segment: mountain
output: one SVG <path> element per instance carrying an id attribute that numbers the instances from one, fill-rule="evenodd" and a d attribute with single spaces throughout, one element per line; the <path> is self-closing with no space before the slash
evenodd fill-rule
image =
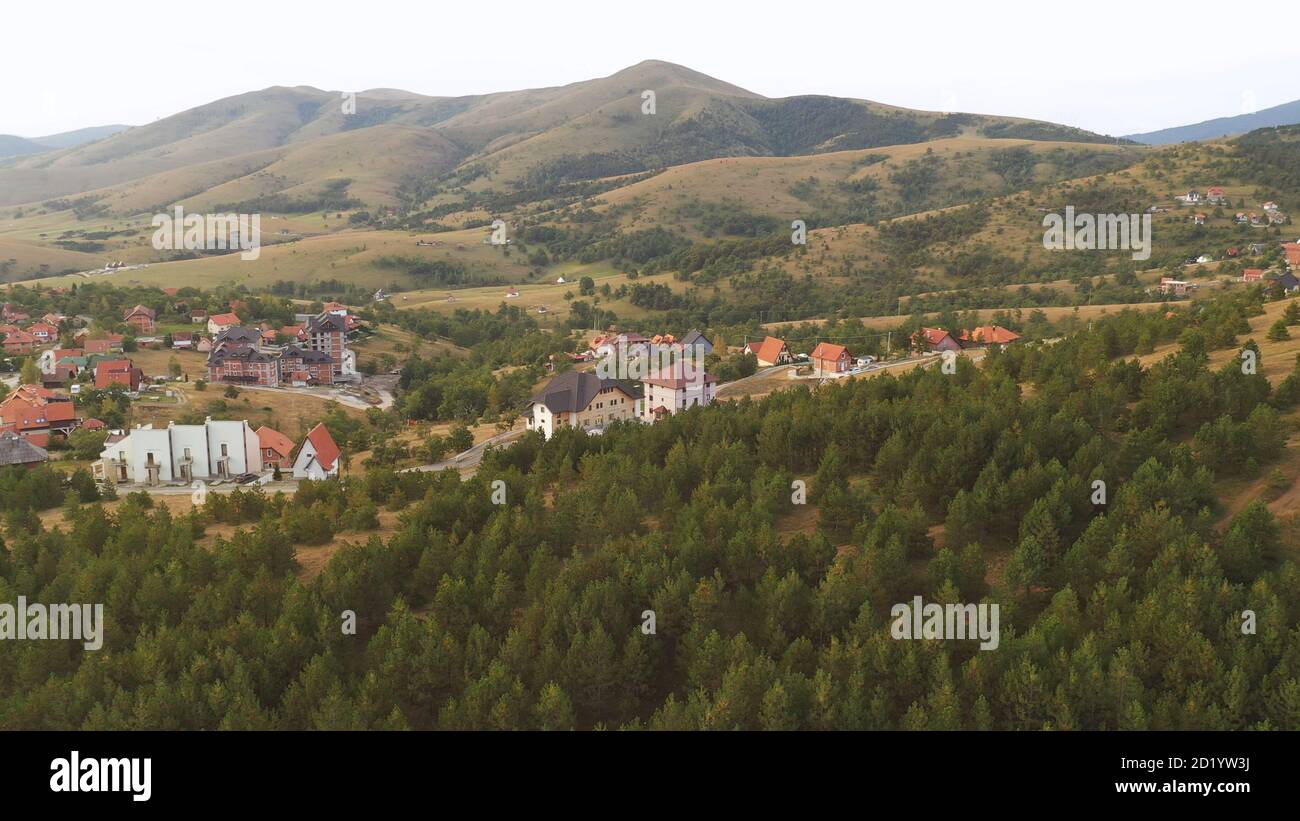
<path id="1" fill-rule="evenodd" d="M 1241 134 L 1261 128 L 1300 124 L 1300 99 L 1256 112 L 1235 116 L 1218 118 L 1197 123 L 1149 132 L 1129 135 L 1125 138 L 1149 145 L 1161 145 L 1217 138 Z"/>
<path id="2" fill-rule="evenodd" d="M 131 128 L 131 126 L 119 124 L 91 127 L 34 138 L 34 142 L 51 149 L 59 149 L 70 148 L 103 139 Z"/>
<path id="3" fill-rule="evenodd" d="M 41 153 L 50 149 L 32 140 L 12 135 L 0 134 L 0 159 L 10 157 Z"/>
<path id="4" fill-rule="evenodd" d="M 126 125 L 109 125 L 88 128 L 30 139 L 9 135 L 0 135 L 0 158 L 40 154 L 60 149 L 74 147 L 99 140 L 128 129 Z"/>
<path id="5" fill-rule="evenodd" d="M 273 87 L 226 98 L 89 143 L 35 155 L 25 143 L 14 143 L 15 158 L 0 169 L 0 207 L 83 194 L 97 201 L 161 173 L 173 175 L 158 199 L 124 200 L 115 208 L 148 205 L 174 197 L 198 197 L 215 187 L 235 183 L 259 163 L 269 165 L 284 158 L 283 149 L 382 127 L 401 126 L 382 141 L 386 151 L 425 156 L 437 141 L 436 156 L 421 169 L 390 163 L 404 175 L 369 185 L 379 197 L 362 201 L 371 206 L 387 205 L 392 191 L 413 177 L 435 178 L 460 165 L 474 180 L 471 190 L 504 190 L 630 173 L 720 157 L 801 155 L 911 143 L 961 136 L 1102 143 L 1112 139 L 1065 126 L 1010 118 L 907 110 L 870 101 L 820 96 L 771 99 L 673 63 L 647 61 L 606 77 L 561 86 L 463 97 L 432 97 L 394 89 L 362 91 L 351 102 L 339 93 L 308 87 Z M 323 187 L 345 177 L 329 143 L 314 154 L 317 170 L 288 180 L 278 192 L 268 174 L 256 195 L 267 196 L 304 185 Z M 655 93 L 655 113 L 642 114 L 644 91 Z M 54 135 L 66 144 L 70 135 Z M 333 144 L 342 151 L 349 141 Z"/>

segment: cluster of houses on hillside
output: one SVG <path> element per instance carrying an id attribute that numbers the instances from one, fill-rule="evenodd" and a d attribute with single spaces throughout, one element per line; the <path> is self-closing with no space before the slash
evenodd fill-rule
<path id="1" fill-rule="evenodd" d="M 711 405 L 716 398 L 717 378 L 704 370 L 704 358 L 713 352 L 713 342 L 696 330 L 679 339 L 668 333 L 648 337 L 612 327 L 592 339 L 587 349 L 569 356 L 576 362 L 598 361 L 596 372 L 572 371 L 557 376 L 530 400 L 525 412 L 527 429 L 539 431 L 549 439 L 559 427 L 573 427 L 597 434 L 608 424 L 625 419 L 651 423 L 693 407 Z"/>
<path id="2" fill-rule="evenodd" d="M 1289 223 L 1289 218 L 1274 201 L 1264 203 L 1260 206 L 1262 213 L 1254 212 L 1236 212 L 1232 220 L 1237 224 L 1260 228 Z M 1212 186 L 1203 193 L 1196 189 L 1192 189 L 1174 198 L 1184 205 L 1191 206 L 1205 205 L 1218 207 L 1230 205 L 1230 200 L 1222 186 Z M 1206 225 L 1210 215 L 1197 211 L 1188 218 L 1194 225 Z M 1153 213 L 1162 210 L 1159 206 L 1153 206 L 1148 210 Z"/>
<path id="3" fill-rule="evenodd" d="M 215 421 L 210 418 L 201 424 L 168 424 L 165 428 L 142 424 L 127 431 L 114 431 L 107 439 L 100 458 L 92 467 L 97 480 L 149 486 L 235 478 L 277 468 L 291 470 L 294 478 L 321 480 L 338 475 L 342 453 L 324 424 L 315 425 L 296 449 L 290 438 L 274 429 L 264 426 L 254 431 L 247 421 Z"/>
<path id="4" fill-rule="evenodd" d="M 704 356 L 714 351 L 713 343 L 696 330 L 679 340 L 668 334 L 649 337 L 612 328 L 592 339 L 589 349 L 570 355 L 575 363 L 600 362 L 595 372 L 574 370 L 555 377 L 530 399 L 525 411 L 527 428 L 550 438 L 559 428 L 570 427 L 599 434 L 607 424 L 628 420 L 652 423 L 690 408 L 711 405 L 717 397 L 717 379 L 703 370 Z M 821 340 L 809 354 L 792 354 L 785 340 L 770 336 L 746 344 L 740 351 L 754 356 L 760 368 L 803 362 L 809 363 L 814 378 L 834 378 L 849 375 L 873 360 L 869 357 L 855 358 L 845 345 Z M 995 325 L 976 328 L 955 336 L 942 329 L 925 328 L 914 337 L 914 348 L 924 351 L 959 350 L 972 347 L 1001 346 L 1018 342 L 1021 337 L 1011 330 Z M 634 369 L 628 374 L 622 373 L 625 362 L 650 362 L 649 369 Z"/>
<path id="5" fill-rule="evenodd" d="M 348 347 L 349 322 L 346 310 L 341 314 L 328 309 L 317 315 L 302 315 L 298 324 L 273 331 L 242 326 L 235 315 L 212 317 L 208 327 L 216 332 L 207 361 L 209 381 L 250 385 L 277 386 L 287 384 L 297 386 L 331 385 L 340 382 L 359 382 L 355 352 Z M 275 344 L 283 336 L 295 341 L 282 345 Z"/>

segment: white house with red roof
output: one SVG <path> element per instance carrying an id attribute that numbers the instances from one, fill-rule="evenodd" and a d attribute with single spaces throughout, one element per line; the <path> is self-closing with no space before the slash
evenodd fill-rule
<path id="1" fill-rule="evenodd" d="M 307 434 L 293 463 L 293 476 L 298 479 L 324 480 L 338 475 L 341 451 L 326 427 L 323 423 L 319 423 Z"/>
<path id="2" fill-rule="evenodd" d="M 240 320 L 237 314 L 233 313 L 222 313 L 210 316 L 207 321 L 208 332 L 214 336 L 226 330 L 240 325 Z"/>

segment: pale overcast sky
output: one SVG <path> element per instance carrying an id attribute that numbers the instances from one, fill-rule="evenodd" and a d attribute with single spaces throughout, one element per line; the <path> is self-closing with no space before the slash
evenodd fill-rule
<path id="1" fill-rule="evenodd" d="M 393 87 L 430 95 L 459 95 L 563 84 L 607 75 L 648 58 L 672 61 L 770 97 L 815 93 L 864 98 L 906 107 L 1040 118 L 1112 134 L 1134 133 L 1263 108 L 1300 98 L 1300 2 L 1239 3 L 1220 0 L 1059 2 L 934 0 L 879 4 L 865 0 L 806 2 L 514 0 L 463 3 L 375 0 L 159 2 L 65 0 L 55 3 L 9 2 L 0 7 L 0 77 L 4 77 L 0 132 L 30 137 L 108 123 L 142 124 L 223 97 L 274 85 L 309 85 L 333 91 Z"/>

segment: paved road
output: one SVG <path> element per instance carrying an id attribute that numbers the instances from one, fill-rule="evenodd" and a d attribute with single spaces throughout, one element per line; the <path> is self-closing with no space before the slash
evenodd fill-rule
<path id="1" fill-rule="evenodd" d="M 488 439 L 451 458 L 437 463 L 408 468 L 400 472 L 434 472 L 450 468 L 458 469 L 467 468 L 475 468 L 480 464 L 484 455 L 489 448 L 516 440 L 527 434 L 527 429 L 518 429 L 499 434 Z"/>

